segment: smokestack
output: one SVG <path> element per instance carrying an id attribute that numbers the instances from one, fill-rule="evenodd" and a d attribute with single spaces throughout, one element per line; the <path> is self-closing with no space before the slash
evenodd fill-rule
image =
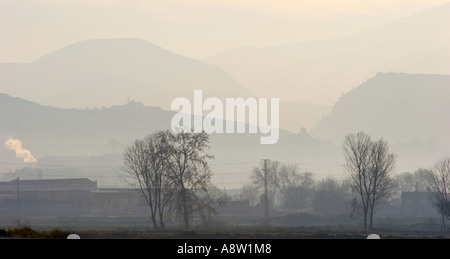
<path id="1" fill-rule="evenodd" d="M 17 139 L 10 138 L 4 143 L 6 147 L 12 150 L 14 150 L 17 158 L 23 158 L 23 161 L 26 163 L 33 163 L 38 161 L 34 158 L 29 150 L 23 148 L 22 146 L 23 142 Z"/>

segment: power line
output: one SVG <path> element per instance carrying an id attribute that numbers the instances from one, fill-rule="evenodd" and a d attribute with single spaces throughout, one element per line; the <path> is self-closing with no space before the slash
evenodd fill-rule
<path id="1" fill-rule="evenodd" d="M 209 166 L 225 165 L 237 165 L 252 164 L 258 164 L 258 162 L 232 162 L 228 163 L 221 163 L 213 164 L 209 164 Z"/>
<path id="2" fill-rule="evenodd" d="M 22 163 L 0 162 L 0 165 L 10 165 L 14 166 L 33 167 L 50 167 L 73 168 L 82 168 L 105 169 L 120 169 L 121 166 L 103 166 L 81 165 L 73 165 L 67 164 L 69 165 L 59 164 L 42 164 L 28 163 L 26 164 Z M 285 162 L 277 160 L 278 162 L 286 164 L 293 164 L 303 166 L 313 166 L 334 167 L 338 167 L 342 168 L 344 164 L 339 164 L 317 163 L 311 163 L 289 162 Z M 257 165 L 260 163 L 256 162 L 231 162 L 229 163 L 225 163 L 209 164 L 210 167 L 215 166 L 236 165 L 248 165 L 252 164 Z M 412 165 L 400 164 L 396 167 L 405 167 L 426 168 L 430 165 Z"/>

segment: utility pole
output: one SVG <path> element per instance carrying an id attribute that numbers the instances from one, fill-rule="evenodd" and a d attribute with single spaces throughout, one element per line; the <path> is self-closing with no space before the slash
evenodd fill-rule
<path id="1" fill-rule="evenodd" d="M 264 183 L 265 195 L 264 193 L 265 199 L 265 222 L 266 226 L 269 226 L 269 208 L 268 191 L 267 174 L 267 170 L 268 170 L 267 166 L 269 159 L 263 159 L 264 165 Z"/>
<path id="2" fill-rule="evenodd" d="M 17 177 L 17 217 L 20 218 L 20 188 L 19 177 Z"/>

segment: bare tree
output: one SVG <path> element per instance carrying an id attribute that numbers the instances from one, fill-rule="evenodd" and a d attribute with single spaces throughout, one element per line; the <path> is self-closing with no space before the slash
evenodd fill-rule
<path id="1" fill-rule="evenodd" d="M 369 171 L 370 176 L 372 185 L 371 184 L 370 203 L 369 201 L 370 209 L 370 219 L 369 228 L 371 229 L 373 225 L 373 217 L 375 210 L 377 206 L 380 201 L 386 201 L 393 193 L 396 187 L 392 177 L 392 175 L 395 169 L 396 156 L 392 153 L 389 153 L 389 146 L 386 140 L 380 139 L 372 144 L 371 151 L 371 155 Z"/>
<path id="2" fill-rule="evenodd" d="M 371 137 L 361 131 L 355 135 L 353 134 L 346 136 L 343 148 L 344 157 L 346 161 L 345 168 L 345 172 L 347 173 L 352 190 L 356 195 L 352 204 L 354 211 L 362 216 L 364 220 L 364 228 L 367 229 L 367 220 L 370 207 L 369 203 L 370 199 L 370 182 L 369 175 L 370 155 Z"/>
<path id="3" fill-rule="evenodd" d="M 177 192 L 176 202 L 173 207 L 177 213 L 181 218 L 185 228 L 189 228 L 191 219 L 195 212 L 204 207 L 197 202 L 202 201 L 197 197 L 196 192 L 201 191 L 206 191 L 212 175 L 207 160 L 214 157 L 206 152 L 209 147 L 209 137 L 207 133 L 180 132 L 180 133 L 167 135 L 167 141 L 170 146 L 167 159 L 169 175 L 176 186 Z"/>
<path id="4" fill-rule="evenodd" d="M 279 171 L 278 177 L 279 195 L 279 199 L 283 207 L 288 210 L 297 210 L 306 207 L 306 203 L 307 199 L 312 197 L 314 184 L 314 181 L 312 177 L 312 173 L 308 172 L 302 173 L 302 174 L 298 172 L 298 167 L 295 165 L 282 165 Z"/>
<path id="5" fill-rule="evenodd" d="M 399 174 L 394 177 L 395 181 L 396 184 L 398 188 L 397 188 L 401 195 L 402 192 L 411 192 L 415 190 L 416 182 L 416 180 L 413 173 L 408 172 L 404 172 L 404 173 Z"/>
<path id="6" fill-rule="evenodd" d="M 259 190 L 264 190 L 265 186 L 265 181 L 267 180 L 268 197 L 268 201 L 269 207 L 273 207 L 279 186 L 278 183 L 278 175 L 280 167 L 280 163 L 277 161 L 270 161 L 267 166 L 267 176 L 266 174 L 267 179 L 265 179 L 264 164 L 262 161 L 260 167 L 256 167 L 254 168 L 250 177 L 254 186 Z"/>
<path id="7" fill-rule="evenodd" d="M 177 189 L 169 174 L 169 170 L 168 157 L 171 150 L 168 142 L 167 141 L 168 137 L 173 133 L 167 130 L 165 131 L 158 131 L 152 136 L 148 136 L 146 140 L 148 147 L 150 164 L 155 174 L 154 182 L 156 198 L 160 223 L 161 228 L 165 228 L 164 218 L 164 214 L 174 198 Z"/>
<path id="8" fill-rule="evenodd" d="M 442 221 L 444 229 L 446 230 L 446 220 L 450 220 L 450 156 L 441 160 L 435 165 L 434 169 L 428 172 L 428 178 L 430 186 L 430 190 L 432 194 L 432 199 L 434 207 L 438 210 L 442 217 Z"/>
<path id="9" fill-rule="evenodd" d="M 197 193 L 195 197 L 196 200 L 192 203 L 194 206 L 194 215 L 198 216 L 203 226 L 208 226 L 214 223 L 213 218 L 216 214 L 216 208 L 224 205 L 227 201 L 228 197 L 225 191 L 222 191 L 215 186 L 210 184 L 208 187 L 206 192 L 202 190 Z"/>
<path id="10" fill-rule="evenodd" d="M 425 192 L 429 189 L 429 185 L 428 175 L 430 172 L 430 170 L 424 169 L 419 169 L 414 172 L 415 173 L 405 172 L 395 176 L 394 179 L 395 185 L 397 186 L 395 194 L 398 199 L 403 192 L 411 192 L 416 191 L 421 192 Z"/>
<path id="11" fill-rule="evenodd" d="M 313 208 L 316 213 L 325 215 L 345 213 L 348 209 L 348 205 L 350 193 L 346 187 L 344 182 L 333 178 L 327 178 L 319 181 L 316 185 L 315 189 L 315 193 L 313 203 Z"/>
<path id="12" fill-rule="evenodd" d="M 252 184 L 248 184 L 244 185 L 241 191 L 239 199 L 243 201 L 248 201 L 249 205 L 253 207 L 256 206 L 259 200 L 260 194 L 260 192 L 256 186 Z"/>
<path id="13" fill-rule="evenodd" d="M 353 211 L 363 216 L 364 222 L 364 228 L 372 228 L 373 224 L 373 215 L 380 200 L 385 200 L 391 195 L 395 187 L 391 175 L 395 167 L 395 162 L 396 158 L 394 154 L 389 153 L 389 148 L 387 142 L 382 139 L 372 143 L 370 136 L 363 132 L 346 136 L 343 148 L 344 157 L 346 161 L 345 168 L 348 178 L 351 187 L 356 196 L 352 203 Z"/>
<path id="14" fill-rule="evenodd" d="M 141 193 L 150 208 L 151 215 L 151 219 L 155 228 L 160 227 L 165 227 L 164 220 L 164 212 L 174 194 L 172 184 L 167 174 L 167 161 L 166 157 L 168 153 L 168 149 L 163 137 L 168 132 L 159 131 L 146 137 L 141 140 L 135 140 L 132 145 L 126 148 L 123 155 L 124 163 L 124 170 L 129 176 L 127 181 Z M 156 217 L 159 216 L 159 226 Z"/>
<path id="15" fill-rule="evenodd" d="M 428 176 L 431 170 L 427 169 L 420 168 L 414 172 L 414 178 L 416 183 L 417 191 L 424 192 L 428 191 L 430 188 L 431 182 L 430 184 L 429 178 Z"/>
<path id="16" fill-rule="evenodd" d="M 167 211 L 174 212 L 183 219 L 184 226 L 188 228 L 191 217 L 196 213 L 204 219 L 215 211 L 216 199 L 211 199 L 207 192 L 207 188 L 211 178 L 211 173 L 206 160 L 213 157 L 206 153 L 209 138 L 206 133 L 197 133 L 183 132 L 175 134 L 169 131 L 159 131 L 139 140 L 135 140 L 131 146 L 126 148 L 123 156 L 124 160 L 124 170 L 128 175 L 127 181 L 140 192 L 150 207 L 151 217 L 154 227 L 165 227 L 164 216 Z M 159 226 L 156 218 L 159 217 Z"/>

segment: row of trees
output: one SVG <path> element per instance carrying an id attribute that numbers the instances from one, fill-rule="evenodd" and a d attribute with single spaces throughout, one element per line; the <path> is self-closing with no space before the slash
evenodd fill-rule
<path id="1" fill-rule="evenodd" d="M 251 177 L 251 184 L 244 185 L 240 198 L 247 200 L 254 206 L 260 201 L 268 201 L 271 208 L 277 203 L 281 209 L 288 211 L 297 211 L 311 204 L 315 211 L 322 214 L 335 213 L 346 207 L 350 207 L 352 215 L 362 216 L 365 229 L 373 227 L 373 218 L 377 208 L 401 191 L 429 191 L 432 195 L 432 202 L 442 216 L 444 227 L 446 220 L 450 220 L 450 157 L 438 162 L 432 170 L 418 170 L 414 174 L 406 173 L 393 176 L 397 156 L 390 152 L 388 142 L 382 139 L 373 141 L 367 133 L 361 132 L 346 136 L 343 147 L 343 153 L 345 160 L 344 170 L 347 178 L 342 181 L 330 178 L 315 182 L 310 172 L 300 173 L 296 165 L 283 164 L 275 161 L 254 168 Z M 208 193 L 212 174 L 208 165 L 208 160 L 214 157 L 208 154 L 209 144 L 208 134 L 187 132 L 173 133 L 169 131 L 158 131 L 142 139 L 137 140 L 124 151 L 124 170 L 128 176 L 127 181 L 140 191 L 149 206 L 154 227 L 165 227 L 164 219 L 166 214 L 177 216 L 187 229 L 195 215 L 205 221 L 215 214 L 215 207 L 224 200 Z M 261 197 L 267 187 L 267 197 Z"/>
<path id="2" fill-rule="evenodd" d="M 277 161 L 270 161 L 266 166 L 267 171 L 265 174 L 263 161 L 260 167 L 255 167 L 252 172 L 251 177 L 251 183 L 244 186 L 241 193 L 241 199 L 246 200 L 253 206 L 257 204 L 261 194 L 264 194 L 265 185 L 267 184 L 267 192 L 269 207 L 273 208 L 275 203 L 279 203 L 282 208 L 286 210 L 292 210 L 294 211 L 304 206 L 305 201 L 309 196 L 309 192 L 314 186 L 314 181 L 312 177 L 312 173 L 308 172 L 300 173 L 297 165 L 283 164 Z"/>
<path id="3" fill-rule="evenodd" d="M 367 134 L 363 132 L 347 135 L 342 149 L 345 160 L 344 169 L 346 178 L 342 181 L 331 178 L 324 179 L 316 183 L 311 172 L 300 173 L 296 165 L 285 164 L 275 161 L 268 164 L 266 175 L 264 171 L 264 163 L 254 169 L 251 176 L 251 183 L 244 186 L 239 199 L 248 200 L 253 207 L 261 200 L 262 204 L 266 200 L 261 197 L 264 193 L 265 184 L 267 184 L 269 207 L 274 207 L 275 203 L 279 205 L 279 209 L 290 211 L 296 211 L 311 205 L 315 212 L 322 214 L 332 214 L 343 212 L 344 208 L 349 208 L 352 216 L 362 218 L 365 229 L 372 229 L 374 216 L 378 208 L 387 203 L 403 192 L 419 191 L 431 193 L 430 199 L 434 206 L 442 216 L 442 221 L 445 227 L 446 220 L 450 220 L 450 158 L 442 159 L 431 169 L 420 169 L 413 173 L 405 173 L 394 175 L 396 160 L 396 155 L 389 151 L 388 142 L 383 139 L 374 140 Z"/>
<path id="4" fill-rule="evenodd" d="M 389 199 L 396 189 L 396 185 L 392 175 L 395 168 L 396 156 L 389 152 L 388 143 L 382 139 L 373 142 L 371 137 L 363 132 L 351 134 L 346 137 L 343 147 L 343 153 L 346 162 L 344 168 L 347 178 L 340 182 L 334 179 L 324 179 L 315 184 L 311 172 L 300 173 L 295 165 L 282 164 L 276 161 L 269 164 L 266 175 L 263 170 L 263 165 L 254 169 L 251 176 L 252 184 L 244 186 L 242 194 L 252 203 L 256 203 L 258 196 L 267 183 L 268 196 L 271 208 L 277 201 L 282 209 L 295 211 L 307 206 L 306 200 L 311 197 L 313 207 L 315 211 L 326 215 L 328 211 L 335 212 L 342 208 L 344 202 L 348 202 L 352 210 L 352 215 L 362 216 L 365 229 L 373 227 L 373 216 L 380 203 Z"/>
<path id="5" fill-rule="evenodd" d="M 131 146 L 127 147 L 123 155 L 124 165 L 123 171 L 128 174 L 123 178 L 137 189 L 145 199 L 150 209 L 152 222 L 155 228 L 165 227 L 164 221 L 166 214 L 175 215 L 188 229 L 194 215 L 198 215 L 201 219 L 205 220 L 215 213 L 215 204 L 221 201 L 209 197 L 207 188 L 210 183 L 212 174 L 207 162 L 214 157 L 208 154 L 209 140 L 208 134 L 187 132 L 173 133 L 169 131 L 158 131 L 142 139 L 135 140 Z"/>
<path id="6" fill-rule="evenodd" d="M 277 209 L 289 212 L 297 212 L 301 210 L 312 206 L 315 212 L 322 214 L 333 214 L 344 213 L 345 204 L 350 196 L 348 185 L 343 181 L 333 178 L 327 178 L 319 181 L 315 181 L 311 172 L 300 172 L 300 170 L 296 165 L 281 163 L 277 161 L 270 161 L 267 165 L 267 173 L 264 175 L 264 164 L 254 168 L 251 175 L 251 183 L 244 185 L 237 199 L 249 201 L 250 206 L 256 206 L 258 203 L 264 205 L 265 182 L 267 181 L 268 196 L 269 208 L 277 207 Z"/>
<path id="7" fill-rule="evenodd" d="M 395 167 L 396 155 L 390 153 L 388 143 L 382 139 L 376 141 L 372 141 L 370 136 L 363 132 L 355 134 L 351 134 L 346 137 L 344 142 L 343 151 L 346 162 L 345 166 L 345 170 L 352 192 L 355 196 L 352 203 L 353 211 L 363 216 L 365 229 L 373 227 L 373 216 L 377 206 L 392 197 L 395 192 L 399 190 L 404 191 L 426 191 L 432 194 L 430 198 L 434 206 L 441 215 L 444 229 L 446 229 L 445 222 L 450 219 L 450 158 L 445 158 L 437 162 L 435 166 L 430 170 L 420 169 L 413 174 L 409 173 L 404 173 L 394 178 L 393 174 Z"/>
<path id="8" fill-rule="evenodd" d="M 413 173 L 409 172 L 405 172 L 395 175 L 394 179 L 397 189 L 397 194 L 401 194 L 401 192 L 411 192 L 416 191 L 421 192 L 425 192 L 429 191 L 430 187 L 429 180 L 429 175 L 433 170 L 423 169 L 421 168 Z"/>

